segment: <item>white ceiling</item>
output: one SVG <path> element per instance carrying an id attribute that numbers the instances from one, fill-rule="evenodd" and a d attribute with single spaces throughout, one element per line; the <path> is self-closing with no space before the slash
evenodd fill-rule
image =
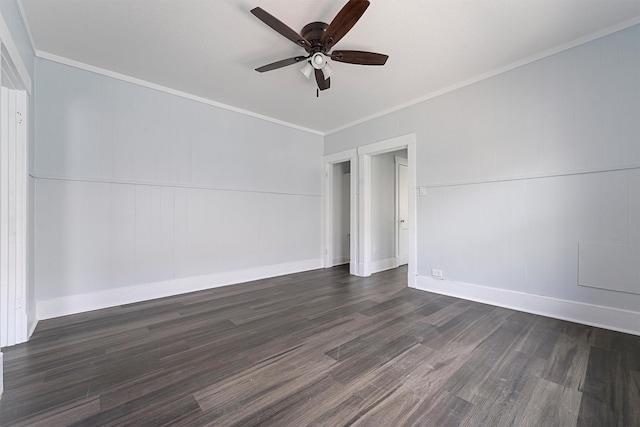
<path id="1" fill-rule="evenodd" d="M 336 49 L 366 50 L 388 54 L 390 58 L 384 67 L 369 67 L 331 62 L 336 74 L 331 80 L 331 88 L 316 98 L 315 82 L 306 80 L 296 65 L 260 74 L 253 69 L 274 61 L 304 54 L 303 50 L 268 27 L 250 13 L 252 7 L 260 6 L 297 31 L 311 21 L 330 22 L 347 0 L 20 0 L 37 55 L 45 57 L 58 56 L 139 79 L 321 132 L 328 132 L 513 64 L 599 32 L 640 22 L 640 0 L 374 0 L 359 22 L 337 45 Z"/>

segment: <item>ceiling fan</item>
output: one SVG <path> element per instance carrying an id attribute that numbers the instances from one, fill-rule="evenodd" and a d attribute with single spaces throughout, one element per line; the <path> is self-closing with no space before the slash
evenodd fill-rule
<path id="1" fill-rule="evenodd" d="M 330 89 L 330 81 L 333 71 L 327 61 L 329 59 L 340 62 L 363 65 L 384 65 L 388 59 L 388 55 L 370 52 L 351 50 L 338 50 L 330 52 L 334 45 L 347 34 L 363 14 L 370 4 L 369 0 L 349 0 L 336 16 L 330 24 L 319 22 L 312 22 L 303 27 L 300 34 L 270 14 L 259 7 L 252 9 L 251 13 L 261 20 L 267 25 L 285 37 L 306 50 L 308 56 L 299 56 L 277 61 L 255 69 L 259 72 L 264 72 L 307 61 L 301 72 L 309 79 L 312 72 L 314 72 L 317 85 L 320 90 Z"/>

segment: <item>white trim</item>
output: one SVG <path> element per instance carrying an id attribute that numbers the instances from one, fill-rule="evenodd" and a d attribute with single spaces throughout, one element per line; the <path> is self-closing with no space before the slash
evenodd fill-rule
<path id="1" fill-rule="evenodd" d="M 3 382 L 3 354 L 0 350 L 0 399 L 1 399 L 3 392 L 4 385 Z"/>
<path id="2" fill-rule="evenodd" d="M 75 182 L 84 182 L 108 184 L 133 185 L 137 185 L 157 187 L 168 187 L 194 189 L 202 189 L 225 192 L 242 192 L 260 194 L 271 194 L 310 197 L 322 197 L 322 194 L 312 194 L 255 190 L 238 187 L 220 187 L 204 185 L 169 182 L 134 180 L 107 179 L 103 178 L 65 177 L 61 177 L 43 174 L 29 174 L 29 176 L 35 179 Z"/>
<path id="3" fill-rule="evenodd" d="M 408 180 L 410 189 L 408 206 L 409 223 L 408 274 L 408 286 L 412 288 L 416 288 L 417 264 L 417 256 L 418 252 L 417 247 L 417 194 L 417 148 L 414 133 L 413 138 L 413 142 L 408 143 L 407 147 L 408 159 Z"/>
<path id="4" fill-rule="evenodd" d="M 343 265 L 346 264 L 350 263 L 350 261 L 349 257 L 341 257 L 339 258 L 334 258 L 332 261 L 333 266 Z"/>
<path id="5" fill-rule="evenodd" d="M 7 58 L 8 62 L 14 67 L 17 74 L 21 81 L 21 89 L 27 90 L 27 93 L 31 94 L 32 88 L 32 81 L 28 71 L 24 63 L 17 47 L 14 41 L 10 31 L 1 13 L 0 14 L 0 41 L 7 51 L 9 58 Z"/>
<path id="6" fill-rule="evenodd" d="M 417 288 L 422 290 L 507 308 L 554 318 L 612 330 L 636 335 L 640 335 L 640 312 L 631 311 L 538 295 L 447 280 L 442 280 L 420 275 L 417 279 Z"/>
<path id="7" fill-rule="evenodd" d="M 371 260 L 372 249 L 371 244 L 371 156 L 406 148 L 408 156 L 408 185 L 412 190 L 409 195 L 409 209 L 408 213 L 409 231 L 408 277 L 408 287 L 415 287 L 415 282 L 417 258 L 417 245 L 416 222 L 417 218 L 416 203 L 416 135 L 412 133 L 358 147 L 360 171 L 359 180 L 359 224 L 358 232 L 361 245 L 359 252 L 359 273 L 366 277 L 373 273 L 373 266 Z"/>
<path id="8" fill-rule="evenodd" d="M 640 17 L 634 18 L 614 25 L 536 54 L 530 56 L 507 65 L 470 78 L 466 80 L 432 92 L 428 94 L 412 100 L 348 123 L 332 130 L 327 131 L 323 134 L 327 136 L 354 126 L 383 116 L 426 101 L 495 76 L 559 53 L 581 45 L 631 27 L 640 23 Z"/>
<path id="9" fill-rule="evenodd" d="M 73 295 L 46 300 L 37 301 L 37 316 L 40 320 L 72 314 L 171 296 L 230 285 L 277 276 L 312 270 L 322 267 L 322 259 L 310 259 L 308 260 L 257 267 L 241 270 L 148 283 L 93 292 Z"/>
<path id="10" fill-rule="evenodd" d="M 395 268 L 396 266 L 396 260 L 395 256 L 390 258 L 383 259 L 381 260 L 371 261 L 369 267 L 369 273 L 374 274 L 383 271 Z"/>
<path id="11" fill-rule="evenodd" d="M 17 143 L 16 192 L 16 230 L 17 234 L 16 245 L 17 260 L 16 267 L 16 298 L 21 301 L 22 308 L 16 314 L 16 343 L 26 342 L 28 338 L 27 309 L 27 253 L 28 249 L 27 232 L 28 210 L 27 204 L 28 198 L 28 165 L 29 161 L 28 152 L 27 125 L 27 113 L 28 109 L 26 92 L 19 89 L 16 93 L 16 139 Z"/>
<path id="12" fill-rule="evenodd" d="M 334 164 L 344 162 L 349 160 L 357 156 L 357 149 L 353 148 L 355 149 L 351 149 L 335 153 L 329 155 L 325 155 L 323 159 L 325 163 L 329 163 Z"/>
<path id="13" fill-rule="evenodd" d="M 437 184 L 426 184 L 421 186 L 428 188 L 436 188 L 460 186 L 481 184 L 507 182 L 525 180 L 572 176 L 579 175 L 603 173 L 636 170 L 640 169 L 640 164 L 631 164 L 631 165 L 575 170 L 565 172 L 519 175 L 492 178 L 490 179 L 465 181 L 453 181 Z"/>
<path id="14" fill-rule="evenodd" d="M 360 245 L 358 252 L 358 275 L 367 277 L 372 274 L 370 270 L 371 246 L 371 155 L 358 155 L 359 170 L 358 179 L 358 233 Z"/>
<path id="15" fill-rule="evenodd" d="M 355 275 L 358 273 L 358 268 L 359 256 L 358 252 L 360 237 L 358 233 L 359 221 L 358 188 L 359 168 L 357 155 L 354 155 L 350 161 L 350 244 L 350 274 Z"/>
<path id="16" fill-rule="evenodd" d="M 2 86 L 13 89 L 21 90 L 23 85 L 22 80 L 17 71 L 11 62 L 9 54 L 6 49 L 6 46 L 2 45 L 1 47 L 2 61 L 2 76 L 1 80 Z"/>
<path id="17" fill-rule="evenodd" d="M 26 285 L 27 275 L 27 170 L 28 166 L 27 139 L 26 91 L 2 87 L 0 99 L 0 170 L 1 174 L 0 181 L 0 241 L 0 346 L 9 346 L 25 342 L 28 338 Z"/>
<path id="18" fill-rule="evenodd" d="M 38 58 L 44 59 L 90 72 L 152 89 L 194 101 L 231 111 L 291 128 L 317 135 L 324 136 L 323 132 L 314 129 L 308 128 L 264 115 L 225 104 L 164 86 L 123 74 L 122 74 L 84 63 L 38 50 L 34 51 Z"/>
<path id="19" fill-rule="evenodd" d="M 416 142 L 416 134 L 411 133 L 372 143 L 358 147 L 358 155 L 369 155 L 382 154 L 388 152 L 395 151 L 399 149 L 406 148 L 408 145 Z"/>
<path id="20" fill-rule="evenodd" d="M 38 324 L 38 319 L 35 319 L 31 326 L 30 327 L 28 333 L 28 339 L 30 339 L 33 334 L 34 333 L 36 328 Z"/>
<path id="21" fill-rule="evenodd" d="M 10 175 L 9 170 L 9 144 L 4 142 L 8 139 L 8 126 L 0 126 L 0 348 L 8 345 L 9 318 L 10 306 L 11 302 L 9 292 L 10 285 L 9 276 L 9 211 L 8 206 L 10 197 L 8 184 Z M 8 100 L 5 96 L 0 96 L 0 124 L 3 120 L 3 116 L 8 108 Z M 0 89 L 1 92 L 8 89 Z"/>

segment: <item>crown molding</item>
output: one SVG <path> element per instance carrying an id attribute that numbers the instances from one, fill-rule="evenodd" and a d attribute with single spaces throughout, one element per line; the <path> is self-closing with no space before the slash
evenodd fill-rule
<path id="1" fill-rule="evenodd" d="M 323 132 L 291 123 L 247 110 L 239 108 L 181 91 L 127 75 L 105 69 L 39 50 L 35 50 L 36 57 L 69 66 L 86 71 L 123 81 L 187 99 L 227 110 L 298 130 L 317 135 L 324 136 Z"/>
<path id="2" fill-rule="evenodd" d="M 435 91 L 423 96 L 349 123 L 324 133 L 327 136 L 349 128 L 423 102 L 490 78 L 556 54 L 609 35 L 640 24 L 640 16 L 635 18 L 625 21 L 579 38 L 504 66 L 476 76 L 463 81 Z"/>
<path id="3" fill-rule="evenodd" d="M 22 58 L 4 18 L 0 12 L 0 40 L 4 49 L 9 57 L 5 58 L 11 63 L 9 65 L 15 68 L 15 73 L 20 80 L 22 88 L 26 90 L 29 95 L 32 91 L 32 79 L 22 59 Z"/>

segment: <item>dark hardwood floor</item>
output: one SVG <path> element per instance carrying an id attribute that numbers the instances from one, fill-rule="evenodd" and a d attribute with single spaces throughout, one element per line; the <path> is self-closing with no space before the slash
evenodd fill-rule
<path id="1" fill-rule="evenodd" d="M 476 426 L 640 426 L 640 337 L 595 328 L 406 288 L 406 267 L 381 273 L 368 278 L 351 277 L 343 266 L 257 281 L 250 283 L 42 321 L 29 343 L 5 349 L 5 392 L 0 404 L 1 426 L 197 425 L 333 426 L 352 425 L 391 426 L 416 425 L 439 426 L 471 425 Z"/>

